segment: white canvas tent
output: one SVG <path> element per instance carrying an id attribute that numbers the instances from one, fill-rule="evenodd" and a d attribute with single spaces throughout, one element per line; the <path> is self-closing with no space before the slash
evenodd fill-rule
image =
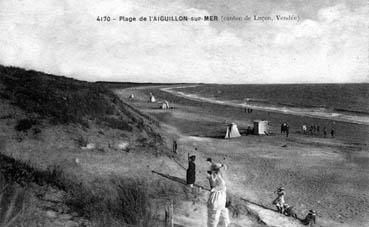
<path id="1" fill-rule="evenodd" d="M 238 129 L 237 125 L 235 123 L 231 123 L 231 124 L 227 126 L 227 130 L 226 133 L 225 138 L 232 138 L 239 137 L 241 136 Z"/>
<path id="2" fill-rule="evenodd" d="M 169 109 L 170 107 L 169 106 L 169 102 L 168 101 L 164 101 L 161 106 L 161 109 Z"/>
<path id="3" fill-rule="evenodd" d="M 268 135 L 269 133 L 269 122 L 265 120 L 254 120 L 254 134 L 259 135 Z"/>
<path id="4" fill-rule="evenodd" d="M 151 93 L 150 92 L 150 97 L 149 102 L 153 102 L 151 103 L 156 102 L 156 100 L 153 94 Z"/>

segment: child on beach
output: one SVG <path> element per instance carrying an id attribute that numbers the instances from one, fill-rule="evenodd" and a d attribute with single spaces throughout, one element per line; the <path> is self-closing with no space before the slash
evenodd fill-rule
<path id="1" fill-rule="evenodd" d="M 280 213 L 284 213 L 283 212 L 285 201 L 284 197 L 286 193 L 285 192 L 283 187 L 279 187 L 276 192 L 277 192 L 277 198 L 271 203 L 277 207 L 277 211 Z"/>
<path id="2" fill-rule="evenodd" d="M 303 218 L 302 222 L 301 220 L 302 224 L 307 225 L 311 226 L 309 227 L 315 226 L 316 222 L 316 214 L 314 210 L 309 210 L 309 212 L 305 218 L 304 220 Z"/>
<path id="3" fill-rule="evenodd" d="M 283 214 L 287 216 L 290 216 L 294 218 L 297 218 L 297 214 L 295 212 L 293 208 L 293 206 L 289 206 L 287 203 L 283 205 Z"/>

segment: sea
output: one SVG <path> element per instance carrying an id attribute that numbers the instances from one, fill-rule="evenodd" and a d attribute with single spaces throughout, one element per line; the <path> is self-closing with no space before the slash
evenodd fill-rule
<path id="1" fill-rule="evenodd" d="M 246 85 L 209 85 L 189 86 L 176 89 L 183 95 L 212 102 L 219 103 L 232 104 L 256 109 L 302 116 L 309 116 L 340 121 L 369 125 L 369 84 L 300 84 Z"/>

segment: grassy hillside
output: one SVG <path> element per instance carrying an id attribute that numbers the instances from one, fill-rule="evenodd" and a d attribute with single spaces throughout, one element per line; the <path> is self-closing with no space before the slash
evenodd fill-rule
<path id="1" fill-rule="evenodd" d="M 154 156 L 166 151 L 165 145 L 161 136 L 158 122 L 128 104 L 121 101 L 110 89 L 101 83 L 92 83 L 20 68 L 0 66 L 0 206 L 0 216 L 10 214 L 6 219 L 10 222 L 13 217 L 20 216 L 15 223 L 22 223 L 30 226 L 54 226 L 56 219 L 49 219 L 45 225 L 45 212 L 55 212 L 61 217 L 74 211 L 79 215 L 71 220 L 81 224 L 86 219 L 91 220 L 94 226 L 120 226 L 124 223 L 136 226 L 147 226 L 141 221 L 152 221 L 148 203 L 149 195 L 142 179 L 136 177 L 149 173 L 150 169 L 142 168 L 154 163 L 161 164 L 161 160 L 153 160 Z M 56 207 L 49 202 L 38 198 L 46 193 L 60 194 L 60 191 L 68 195 Z M 2 200 L 1 196 L 13 187 L 22 188 L 21 193 L 8 195 L 15 200 Z M 129 149 L 122 150 L 119 146 L 123 143 L 129 144 Z M 87 143 L 93 143 L 96 147 L 86 149 Z M 15 209 L 12 201 L 21 200 Z M 23 200 L 25 194 L 34 201 Z M 28 216 L 22 211 L 29 210 Z M 29 220 L 23 218 L 31 218 L 32 225 Z M 74 161 L 78 158 L 81 162 Z M 64 207 L 69 207 L 65 212 Z"/>
<path id="2" fill-rule="evenodd" d="M 47 117 L 56 123 L 79 123 L 86 124 L 88 119 L 97 118 L 103 115 L 110 115 L 115 114 L 114 101 L 117 101 L 115 96 L 112 92 L 101 85 L 92 83 L 84 82 L 64 77 L 58 77 L 34 71 L 27 71 L 17 68 L 0 66 L 0 80 L 4 87 L 0 94 L 3 98 L 8 99 L 14 104 L 20 107 L 29 113 L 36 113 L 43 117 Z"/>
<path id="3" fill-rule="evenodd" d="M 132 127 L 136 127 L 147 130 L 153 136 L 157 138 L 159 134 L 152 134 L 152 129 L 145 124 L 138 112 L 125 104 L 109 89 L 101 83 L 92 83 L 59 76 L 51 75 L 31 70 L 27 71 L 16 67 L 8 67 L 0 66 L 0 97 L 7 100 L 12 104 L 21 108 L 29 115 L 29 119 L 21 119 L 18 123 L 18 130 L 27 129 L 31 128 L 33 124 L 37 124 L 37 119 L 47 119 L 54 124 L 67 124 L 74 123 L 89 127 L 89 121 L 96 121 L 97 123 L 122 130 L 132 131 Z M 153 119 L 145 119 L 153 122 Z"/>

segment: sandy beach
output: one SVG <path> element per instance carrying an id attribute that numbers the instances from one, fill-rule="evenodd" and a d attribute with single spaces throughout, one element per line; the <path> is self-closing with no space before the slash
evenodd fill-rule
<path id="1" fill-rule="evenodd" d="M 206 158 L 210 157 L 229 166 L 227 173 L 227 182 L 231 193 L 268 207 L 273 208 L 271 203 L 275 196 L 272 192 L 280 186 L 285 187 L 287 193 L 286 202 L 295 207 L 299 217 L 304 217 L 309 209 L 313 209 L 317 211 L 320 226 L 364 226 L 369 223 L 369 186 L 368 182 L 369 174 L 369 156 L 367 144 L 367 126 L 360 125 L 337 121 L 335 127 L 338 132 L 336 138 L 324 138 L 319 135 L 304 135 L 299 132 L 301 122 L 312 121 L 324 124 L 328 120 L 255 110 L 250 114 L 243 113 L 239 108 L 217 104 L 191 100 L 162 91 L 157 87 L 147 87 L 145 88 L 134 88 L 116 91 L 125 100 L 131 93 L 135 94 L 135 100 L 129 102 L 144 112 L 158 119 L 168 134 L 177 139 L 179 156 L 185 166 L 188 153 L 197 154 L 198 178 L 199 183 L 206 184 L 205 173 L 207 167 Z M 272 132 L 271 136 L 260 136 L 250 135 L 228 140 L 224 139 L 226 124 L 234 121 L 242 132 L 256 119 L 267 119 L 271 121 Z M 158 103 L 147 103 L 148 92 L 153 92 L 159 102 L 167 99 L 175 109 L 161 110 Z M 279 125 L 286 120 L 291 127 L 291 135 L 287 138 L 279 133 Z"/>

